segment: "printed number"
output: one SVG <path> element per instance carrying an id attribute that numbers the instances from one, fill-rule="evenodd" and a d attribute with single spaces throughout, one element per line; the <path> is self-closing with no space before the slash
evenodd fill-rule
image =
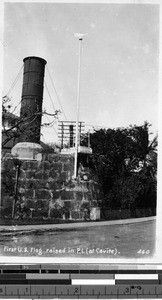
<path id="1" fill-rule="evenodd" d="M 128 287 L 126 288 L 125 289 L 125 293 L 129 293 L 129 287 Z"/>
<path id="2" fill-rule="evenodd" d="M 141 255 L 147 254 L 147 256 L 150 252 L 150 250 L 140 249 L 140 250 L 136 252 L 139 254 L 143 254 Z"/>
<path id="3" fill-rule="evenodd" d="M 142 289 L 141 286 L 131 286 L 131 289 L 136 289 L 141 290 Z"/>
<path id="4" fill-rule="evenodd" d="M 74 290 L 74 294 L 77 294 L 79 292 L 78 288 L 75 288 Z"/>

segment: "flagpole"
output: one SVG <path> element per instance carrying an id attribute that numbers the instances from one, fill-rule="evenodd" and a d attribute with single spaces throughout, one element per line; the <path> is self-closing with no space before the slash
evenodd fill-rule
<path id="1" fill-rule="evenodd" d="M 80 95 L 80 86 L 81 68 L 81 58 L 82 42 L 84 34 L 77 34 L 74 36 L 79 38 L 79 50 L 78 67 L 78 74 L 77 91 L 77 100 L 76 117 L 76 127 L 75 144 L 75 152 L 74 169 L 74 179 L 78 178 L 77 177 L 77 170 L 78 154 L 79 136 L 78 128 L 79 118 L 79 113 Z"/>

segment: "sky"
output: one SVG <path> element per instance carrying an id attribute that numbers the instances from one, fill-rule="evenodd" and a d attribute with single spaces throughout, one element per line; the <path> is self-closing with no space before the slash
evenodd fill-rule
<path id="1" fill-rule="evenodd" d="M 159 89 L 158 85 L 159 63 L 159 5 L 153 4 L 120 4 L 98 3 L 27 3 L 5 2 L 4 8 L 3 61 L 3 95 L 7 94 L 11 87 L 23 64 L 23 59 L 28 56 L 38 56 L 44 58 L 47 62 L 45 73 L 45 80 L 43 106 L 47 112 L 54 113 L 54 108 L 63 110 L 59 116 L 59 120 L 76 121 L 76 113 L 77 84 L 79 41 L 73 34 L 77 33 L 86 33 L 82 43 L 81 65 L 79 121 L 84 121 L 88 129 L 99 126 L 109 128 L 126 127 L 130 125 L 142 125 L 146 120 L 152 125 L 151 132 L 156 133 L 158 129 L 158 95 Z M 13 109 L 21 100 L 23 73 L 9 94 L 12 100 Z M 51 127 L 42 129 L 42 140 L 46 142 L 56 142 L 57 123 Z M 20 104 L 15 111 L 18 115 Z M 42 122 L 48 122 L 45 116 Z M 56 96 L 54 86 L 57 92 Z"/>

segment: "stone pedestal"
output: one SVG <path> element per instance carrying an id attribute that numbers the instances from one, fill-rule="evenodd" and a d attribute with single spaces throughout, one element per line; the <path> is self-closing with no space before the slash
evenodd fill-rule
<path id="1" fill-rule="evenodd" d="M 42 153 L 43 147 L 36 143 L 26 142 L 21 142 L 19 143 L 18 143 L 12 148 L 11 153 L 12 155 L 17 157 L 18 159 L 27 160 L 34 160 L 41 161 L 42 159 Z"/>
<path id="2" fill-rule="evenodd" d="M 95 221 L 96 220 L 100 220 L 101 219 L 100 214 L 100 208 L 98 207 L 92 207 L 90 213 L 90 219 Z"/>

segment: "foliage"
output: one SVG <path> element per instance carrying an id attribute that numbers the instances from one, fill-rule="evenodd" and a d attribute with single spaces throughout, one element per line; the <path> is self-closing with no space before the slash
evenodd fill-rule
<path id="1" fill-rule="evenodd" d="M 91 134 L 90 139 L 93 152 L 91 159 L 91 166 L 97 173 L 103 190 L 104 198 L 102 205 L 108 208 L 123 208 L 156 206 L 156 183 L 157 161 L 157 154 L 156 150 L 157 146 L 157 136 L 150 140 L 149 129 L 151 125 L 147 122 L 144 122 L 144 125 L 138 126 L 134 125 L 127 128 L 109 129 L 108 130 L 102 129 Z"/>
<path id="2" fill-rule="evenodd" d="M 139 208 L 146 208 L 155 207 L 156 205 L 156 180 L 142 173 L 133 173 L 126 177 L 120 177 L 115 181 L 111 190 L 106 194 L 105 199 L 105 206 L 109 206 L 111 209 L 120 208 L 132 208 L 130 209 Z"/>
<path id="3" fill-rule="evenodd" d="M 11 101 L 11 100 L 7 95 L 3 97 L 2 98 L 2 112 L 4 112 L 4 113 L 9 111 L 11 107 L 11 103 L 10 105 Z"/>
<path id="4" fill-rule="evenodd" d="M 41 117 L 44 115 L 48 115 L 53 117 L 53 121 L 48 123 L 41 124 L 41 126 L 52 126 L 53 123 L 57 118 L 60 113 L 60 110 L 57 110 L 52 114 L 45 111 L 41 112 L 38 107 L 37 110 L 33 110 L 31 106 L 27 104 L 26 105 L 23 109 L 23 115 L 19 117 L 13 114 L 16 108 L 16 106 L 13 110 L 11 114 L 10 110 L 11 106 L 10 104 L 11 100 L 7 95 L 3 97 L 2 98 L 2 118 L 3 130 L 3 134 L 2 149 L 11 139 L 15 143 L 20 137 L 24 136 L 28 139 L 29 138 L 31 139 L 32 137 L 36 138 L 40 136 L 40 129 Z M 8 117 L 7 115 L 8 113 L 10 114 L 10 118 L 14 120 L 15 118 L 15 121 L 10 123 L 14 123 L 10 126 L 10 128 L 6 127 L 5 123 L 5 119 L 6 121 Z"/>

